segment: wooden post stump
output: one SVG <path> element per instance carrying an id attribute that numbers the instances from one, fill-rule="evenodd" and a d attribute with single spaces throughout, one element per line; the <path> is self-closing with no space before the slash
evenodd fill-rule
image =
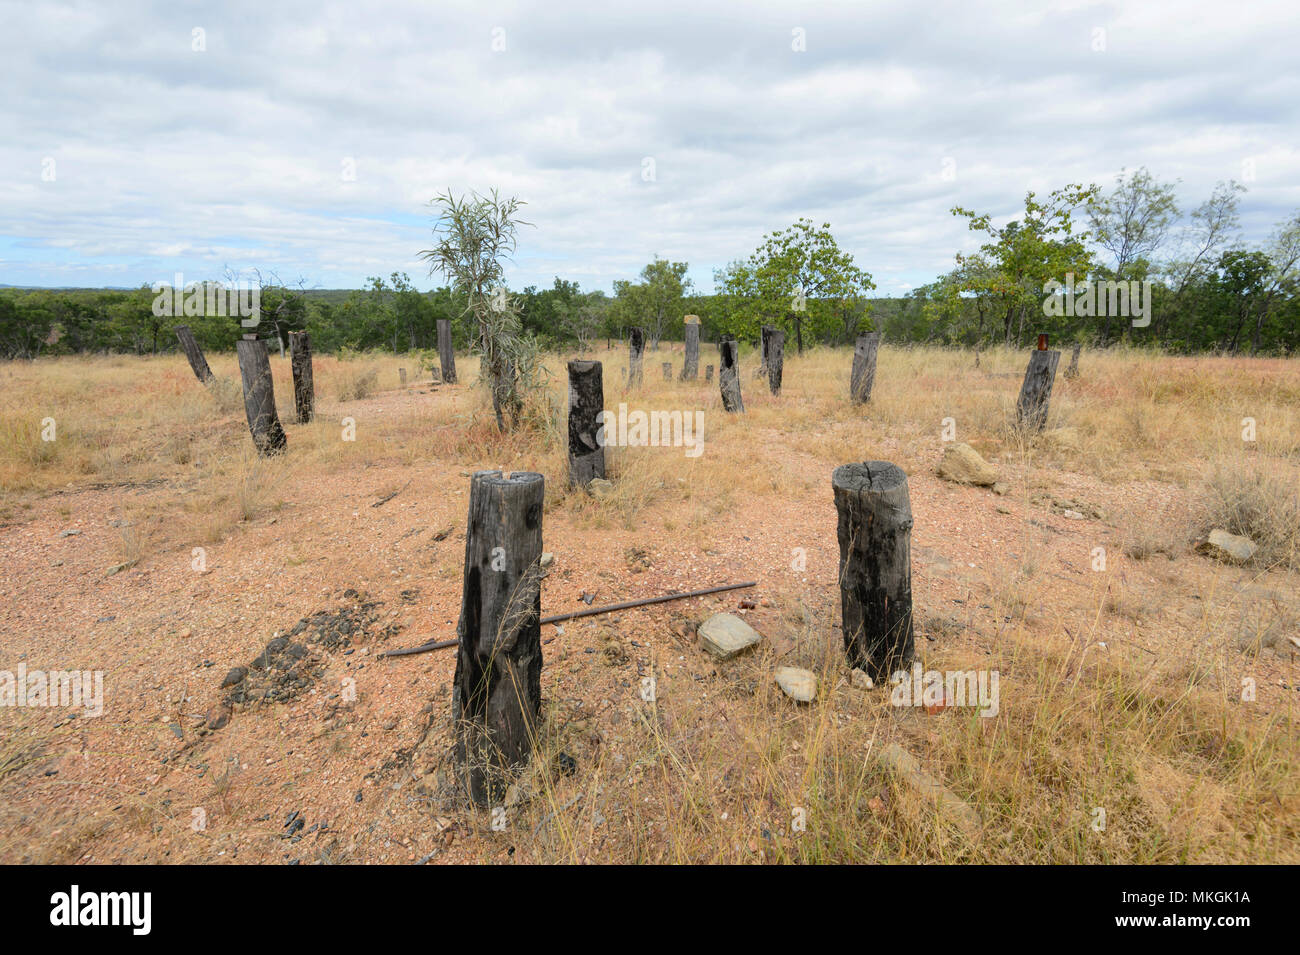
<path id="1" fill-rule="evenodd" d="M 760 331 L 760 361 L 754 377 L 762 377 L 768 374 L 769 368 L 769 356 L 771 335 L 775 331 L 775 327 L 770 325 L 762 325 Z"/>
<path id="2" fill-rule="evenodd" d="M 440 319 L 436 322 L 440 368 L 442 381 L 448 384 L 454 384 L 457 380 L 452 333 L 449 319 Z"/>
<path id="3" fill-rule="evenodd" d="M 237 356 L 241 377 L 247 419 L 254 442 L 260 455 L 268 456 L 282 452 L 287 447 L 287 439 L 276 410 L 268 353 L 262 341 L 245 338 L 237 341 Z"/>
<path id="4" fill-rule="evenodd" d="M 188 326 L 182 325 L 176 327 L 175 331 L 179 342 L 185 353 L 191 367 L 199 381 L 205 384 L 214 378 L 201 349 Z"/>
<path id="5" fill-rule="evenodd" d="M 684 326 L 685 342 L 685 354 L 684 363 L 681 375 L 682 380 L 695 381 L 698 377 L 699 347 L 699 328 L 698 319 L 693 323 L 689 319 L 696 316 L 687 316 L 687 320 Z"/>
<path id="6" fill-rule="evenodd" d="M 705 381 L 710 382 L 713 380 L 714 366 L 711 364 L 706 364 L 706 370 Z"/>
<path id="7" fill-rule="evenodd" d="M 767 354 L 766 358 L 768 382 L 772 395 L 779 396 L 782 384 L 785 332 L 773 327 L 767 339 Z"/>
<path id="8" fill-rule="evenodd" d="M 875 378 L 879 340 L 880 336 L 878 331 L 858 336 L 855 346 L 851 375 L 851 396 L 853 401 L 860 403 L 869 401 Z"/>
<path id="9" fill-rule="evenodd" d="M 1017 425 L 1025 430 L 1042 431 L 1047 421 L 1050 397 L 1061 352 L 1054 350 L 1034 350 L 1031 355 L 1017 403 Z"/>
<path id="10" fill-rule="evenodd" d="M 568 362 L 569 394 L 568 434 L 569 480 L 572 486 L 585 488 L 592 479 L 605 479 L 605 459 L 604 444 L 597 439 L 602 425 L 597 419 L 603 411 L 603 371 L 601 361 L 572 360 Z"/>
<path id="11" fill-rule="evenodd" d="M 399 367 L 399 379 L 401 387 L 405 387 L 407 382 L 407 378 L 406 369 L 403 367 Z"/>
<path id="12" fill-rule="evenodd" d="M 628 380 L 629 385 L 640 385 L 643 379 L 642 368 L 642 363 L 645 341 L 644 331 L 639 327 L 634 327 L 630 329 L 629 340 L 629 357 Z"/>
<path id="13" fill-rule="evenodd" d="M 661 362 L 663 377 L 665 381 L 672 381 L 672 367 L 670 362 Z"/>
<path id="14" fill-rule="evenodd" d="M 295 405 L 298 423 L 307 423 L 311 421 L 314 413 L 314 383 L 312 358 L 309 333 L 305 331 L 289 332 L 292 374 L 294 385 Z"/>
<path id="15" fill-rule="evenodd" d="M 733 338 L 724 338 L 719 344 L 720 355 L 719 372 L 720 391 L 724 409 L 730 413 L 745 412 L 741 395 L 738 361 L 738 344 Z"/>
<path id="16" fill-rule="evenodd" d="M 877 684 L 885 683 L 894 672 L 910 665 L 914 650 L 910 557 L 910 534 L 913 523 L 906 474 L 893 463 L 870 461 L 843 465 L 833 470 L 832 483 L 838 517 L 839 577 L 842 606 L 842 628 L 849 665 L 863 668 Z"/>
<path id="17" fill-rule="evenodd" d="M 498 471 L 479 471 L 472 477 L 467 530 L 462 605 L 458 626 L 458 652 L 452 698 L 455 735 L 454 761 L 457 778 L 470 798 L 481 807 L 498 804 L 514 774 L 528 763 L 541 719 L 540 560 L 542 549 L 543 475 L 519 471 L 506 478 Z"/>
<path id="18" fill-rule="evenodd" d="M 1082 343 L 1075 343 L 1072 349 L 1072 353 L 1070 362 L 1065 373 L 1066 379 L 1072 379 L 1078 376 L 1078 363 L 1082 347 Z"/>

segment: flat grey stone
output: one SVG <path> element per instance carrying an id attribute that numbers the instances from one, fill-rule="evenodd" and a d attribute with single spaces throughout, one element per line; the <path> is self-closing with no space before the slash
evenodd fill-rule
<path id="1" fill-rule="evenodd" d="M 700 626 L 698 631 L 704 648 L 718 659 L 728 659 L 759 643 L 762 637 L 742 619 L 730 613 L 720 613 L 711 617 Z"/>

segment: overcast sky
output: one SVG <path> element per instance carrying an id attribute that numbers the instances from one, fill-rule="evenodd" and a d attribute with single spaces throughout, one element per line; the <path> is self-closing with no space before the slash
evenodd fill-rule
<path id="1" fill-rule="evenodd" d="M 765 234 L 806 216 L 825 222 L 886 295 L 929 281 L 979 241 L 948 211 L 955 203 L 1007 219 L 1023 207 L 1024 194 L 1079 181 L 1110 185 L 1119 169 L 1145 165 L 1161 179 L 1180 179 L 1179 197 L 1188 211 L 1224 179 L 1246 180 L 1242 238 L 1258 243 L 1300 205 L 1300 16 L 1295 3 L 783 3 L 639 2 L 504 4 L 228 2 L 211 6 L 169 2 L 58 3 L 28 0 L 0 6 L 0 284 L 139 286 L 184 274 L 187 282 L 254 266 L 310 287 L 357 287 L 369 276 L 406 270 L 421 289 L 436 284 L 416 254 L 429 245 L 430 199 L 443 190 L 498 189 L 526 200 L 527 228 L 508 276 L 510 286 L 549 285 L 557 273 L 594 289 L 631 277 L 655 255 L 688 261 L 698 289 L 711 291 L 713 269 L 751 252 Z"/>

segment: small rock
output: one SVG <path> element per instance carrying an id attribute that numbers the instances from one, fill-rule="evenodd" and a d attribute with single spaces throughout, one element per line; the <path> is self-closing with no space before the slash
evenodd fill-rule
<path id="1" fill-rule="evenodd" d="M 71 536 L 76 536 L 82 533 L 79 529 L 67 529 L 62 531 L 59 536 L 65 538 Z"/>
<path id="2" fill-rule="evenodd" d="M 816 675 L 811 671 L 802 668 L 786 667 L 781 667 L 776 670 L 774 675 L 777 683 L 786 695 L 799 702 L 811 702 L 816 698 L 818 681 Z"/>
<path id="3" fill-rule="evenodd" d="M 558 774 L 564 776 L 571 776 L 575 774 L 577 770 L 577 765 L 576 760 L 572 756 L 565 752 L 560 752 L 555 758 L 555 769 Z"/>
<path id="4" fill-rule="evenodd" d="M 209 730 L 217 730 L 225 727 L 228 723 L 232 714 L 232 708 L 227 704 L 214 707 L 208 712 L 206 719 L 206 725 Z"/>
<path id="5" fill-rule="evenodd" d="M 550 566 L 554 560 L 554 554 L 551 552 L 544 552 L 539 559 L 539 567 L 544 569 Z"/>
<path id="6" fill-rule="evenodd" d="M 947 445 L 937 471 L 940 477 L 953 482 L 981 486 L 991 486 L 997 482 L 997 469 L 982 458 L 975 450 L 965 443 L 952 443 Z"/>
<path id="7" fill-rule="evenodd" d="M 1207 539 L 1195 545 L 1197 551 L 1218 560 L 1233 563 L 1243 563 L 1250 560 L 1257 551 L 1257 545 L 1245 537 L 1234 535 L 1222 529 L 1213 529 Z"/>
<path id="8" fill-rule="evenodd" d="M 859 668 L 854 668 L 851 672 L 850 676 L 851 684 L 854 688 L 862 690 L 869 690 L 874 688 L 874 683 L 868 674 Z"/>
<path id="9" fill-rule="evenodd" d="M 590 481 L 587 486 L 588 493 L 597 498 L 602 499 L 607 497 L 614 491 L 614 486 L 612 482 L 604 479 L 595 478 Z"/>
<path id="10" fill-rule="evenodd" d="M 239 666 L 231 669 L 227 674 L 220 685 L 220 689 L 225 689 L 236 685 L 244 680 L 249 670 L 245 667 Z"/>
<path id="11" fill-rule="evenodd" d="M 1063 516 L 1069 519 L 1078 520 L 1084 520 L 1084 515 L 1078 511 L 1070 509 L 1067 509 L 1062 511 Z"/>
<path id="12" fill-rule="evenodd" d="M 1009 485 L 1001 481 L 997 481 L 992 486 L 992 491 L 999 496 L 1005 496 L 1009 491 Z"/>
<path id="13" fill-rule="evenodd" d="M 729 659 L 760 642 L 762 637 L 742 619 L 730 613 L 720 613 L 713 616 L 700 625 L 698 632 L 705 649 L 718 659 Z"/>

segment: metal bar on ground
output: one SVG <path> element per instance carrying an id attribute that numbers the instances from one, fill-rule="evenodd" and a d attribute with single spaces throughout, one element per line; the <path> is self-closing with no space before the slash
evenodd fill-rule
<path id="1" fill-rule="evenodd" d="M 584 617 L 678 600 L 685 599 L 756 586 L 756 581 L 745 582 L 624 602 L 592 608 L 586 608 L 570 612 L 543 617 L 538 624 L 553 624 Z M 386 651 L 376 655 L 377 658 L 410 655 L 453 647 L 459 643 L 457 639 L 431 641 L 415 647 Z"/>

